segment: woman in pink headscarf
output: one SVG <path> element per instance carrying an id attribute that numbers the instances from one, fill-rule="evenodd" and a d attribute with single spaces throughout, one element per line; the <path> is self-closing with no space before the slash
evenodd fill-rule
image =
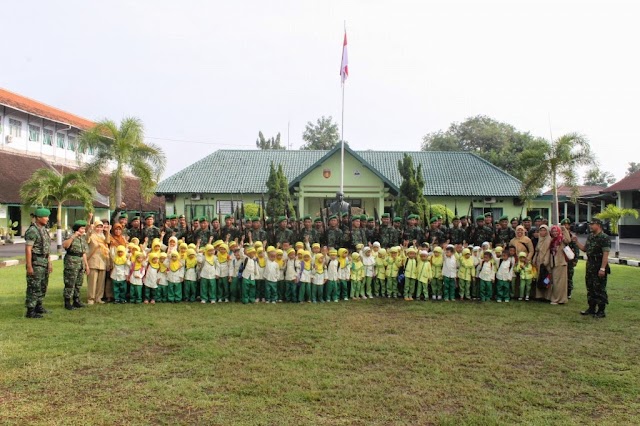
<path id="1" fill-rule="evenodd" d="M 566 228 L 555 225 L 551 227 L 550 234 L 551 240 L 549 249 L 550 253 L 549 260 L 547 267 L 551 274 L 552 278 L 552 284 L 550 301 L 552 305 L 567 303 L 568 299 L 567 295 L 568 277 L 568 263 L 564 251 L 565 246 L 571 242 L 571 238 L 569 233 Z"/>

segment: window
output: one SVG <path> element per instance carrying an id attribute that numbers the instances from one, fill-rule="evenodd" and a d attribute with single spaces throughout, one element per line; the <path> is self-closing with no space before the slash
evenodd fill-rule
<path id="1" fill-rule="evenodd" d="M 498 223 L 499 219 L 503 214 L 503 208 L 499 207 L 492 208 L 488 207 L 483 207 L 477 208 L 475 206 L 472 213 L 474 222 L 475 218 L 479 216 L 483 216 L 487 213 L 491 213 L 493 218 L 494 223 Z"/>
<path id="2" fill-rule="evenodd" d="M 57 133 L 57 147 L 60 148 L 64 149 L 65 147 L 65 135 L 62 133 Z"/>
<path id="3" fill-rule="evenodd" d="M 68 139 L 67 149 L 71 151 L 76 151 L 76 137 L 74 136 L 70 136 L 69 134 Z"/>
<path id="4" fill-rule="evenodd" d="M 19 138 L 21 137 L 22 123 L 21 121 L 12 119 L 9 119 L 10 133 L 11 136 Z"/>
<path id="5" fill-rule="evenodd" d="M 29 125 L 29 141 L 39 141 L 40 139 L 40 127 L 38 126 L 33 125 Z"/>
<path id="6" fill-rule="evenodd" d="M 44 129 L 43 134 L 43 145 L 52 146 L 53 144 L 53 131 L 48 129 Z"/>
<path id="7" fill-rule="evenodd" d="M 640 209 L 640 191 L 633 191 L 632 194 L 632 206 L 630 206 L 634 209 Z"/>
<path id="8" fill-rule="evenodd" d="M 222 200 L 216 202 L 216 214 L 221 213 L 222 215 L 231 214 L 232 206 L 232 201 L 230 200 Z M 234 211 L 243 204 L 242 203 L 242 202 L 238 200 L 238 201 L 234 200 L 233 203 L 233 207 Z"/>
<path id="9" fill-rule="evenodd" d="M 213 212 L 213 205 L 202 205 L 186 204 L 185 209 L 186 221 L 191 222 L 194 218 L 198 218 L 204 216 L 212 216 L 207 218 L 210 220 L 214 219 L 212 218 L 217 216 L 217 212 Z"/>

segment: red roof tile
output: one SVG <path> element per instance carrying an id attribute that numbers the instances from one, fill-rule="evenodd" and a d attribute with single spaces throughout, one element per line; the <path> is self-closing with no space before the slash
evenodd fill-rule
<path id="1" fill-rule="evenodd" d="M 20 187 L 37 169 L 42 168 L 49 167 L 49 164 L 41 158 L 33 157 L 0 151 L 0 192 L 0 203 L 5 204 L 21 204 L 21 200 L 19 194 Z M 139 209 L 140 205 L 140 190 L 139 180 L 133 177 L 125 177 L 123 184 L 123 200 L 127 205 L 129 209 Z M 149 202 L 142 202 L 143 211 L 153 211 L 164 210 L 164 198 L 157 196 L 153 196 Z M 98 184 L 97 189 L 100 194 L 108 195 L 110 191 L 110 177 L 107 175 L 103 175 Z M 94 207 L 101 208 L 108 208 L 94 200 Z M 62 171 L 62 166 L 54 165 L 57 170 Z M 67 205 L 78 205 L 78 203 L 72 202 Z M 70 167 L 65 167 L 68 172 Z"/>
<path id="2" fill-rule="evenodd" d="M 610 192 L 627 191 L 640 190 L 640 170 L 626 177 L 605 189 L 604 188 L 603 192 Z"/>
<path id="3" fill-rule="evenodd" d="M 583 185 L 577 187 L 580 197 L 599 194 L 606 188 L 601 186 L 595 186 Z M 567 186 L 558 186 L 558 196 L 565 196 L 569 197 L 572 196 L 572 191 L 571 187 Z M 552 189 L 542 195 L 552 195 Z"/>
<path id="4" fill-rule="evenodd" d="M 0 105 L 5 105 L 26 112 L 30 114 L 57 122 L 73 126 L 80 129 L 85 130 L 95 126 L 94 122 L 37 101 L 9 91 L 4 89 L 0 88 Z"/>

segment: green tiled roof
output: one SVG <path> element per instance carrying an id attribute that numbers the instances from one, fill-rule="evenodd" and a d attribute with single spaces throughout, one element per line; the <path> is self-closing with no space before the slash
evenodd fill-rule
<path id="1" fill-rule="evenodd" d="M 284 172 L 289 182 L 293 182 L 312 166 L 326 155 L 339 149 L 337 147 L 330 151 L 274 150 L 219 150 L 202 159 L 164 180 L 158 186 L 156 192 L 160 194 L 185 193 L 264 193 L 271 163 L 282 164 Z M 402 180 L 397 168 L 398 161 L 402 159 L 405 152 L 413 157 L 415 165 L 421 164 L 425 178 L 424 195 L 429 196 L 448 196 L 517 197 L 522 183 L 512 176 L 472 153 L 462 152 L 443 152 L 421 151 L 416 152 L 388 151 L 354 151 L 367 165 L 398 188 Z M 354 152 L 346 145 L 345 151 Z"/>

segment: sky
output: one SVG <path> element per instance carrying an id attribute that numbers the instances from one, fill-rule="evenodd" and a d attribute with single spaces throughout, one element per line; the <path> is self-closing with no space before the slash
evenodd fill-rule
<path id="1" fill-rule="evenodd" d="M 218 1 L 112 0 L 108 2 L 43 1 L 3 2 L 3 42 L 0 77 L 2 87 L 92 120 L 138 117 L 144 121 L 146 140 L 162 147 L 168 159 L 165 178 L 218 149 L 254 149 L 259 130 L 269 137 L 281 133 L 283 142 L 298 150 L 306 123 L 328 115 L 340 124 L 342 93 L 339 72 L 345 23 L 348 37 L 350 75 L 345 86 L 344 137 L 355 150 L 419 150 L 423 136 L 475 115 L 484 114 L 541 137 L 554 138 L 571 131 L 586 135 L 602 169 L 621 179 L 630 161 L 640 162 L 637 125 L 640 67 L 637 44 L 640 39 L 639 1 L 513 1 L 390 1 L 276 0 Z"/>

